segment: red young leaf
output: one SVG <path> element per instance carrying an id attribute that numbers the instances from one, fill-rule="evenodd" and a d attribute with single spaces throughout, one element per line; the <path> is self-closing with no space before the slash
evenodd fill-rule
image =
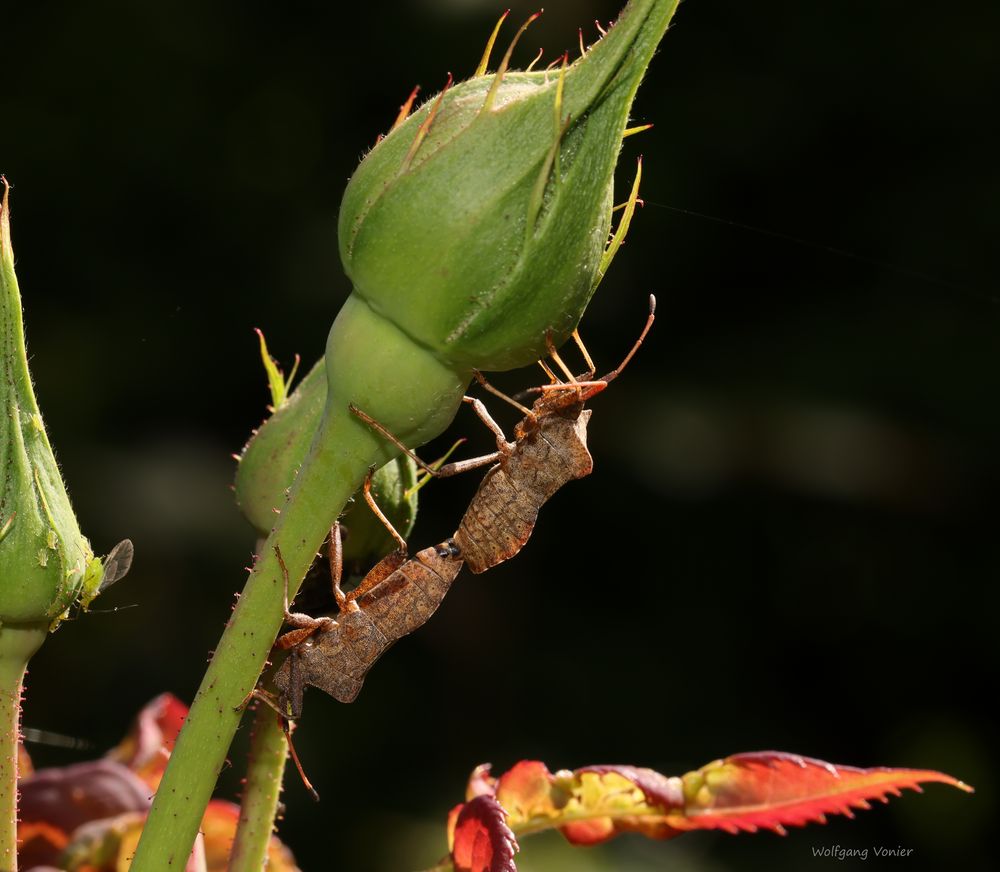
<path id="1" fill-rule="evenodd" d="M 780 752 L 761 752 L 735 755 L 679 777 L 667 777 L 649 769 L 620 765 L 602 765 L 552 773 L 539 761 L 522 761 L 495 780 L 484 763 L 473 772 L 467 790 L 468 801 L 451 810 L 448 826 L 455 872 L 512 872 L 517 835 L 558 828 L 573 845 L 595 845 L 623 832 L 636 832 L 655 839 L 668 839 L 694 829 L 721 829 L 731 833 L 754 832 L 763 827 L 784 834 L 784 827 L 825 822 L 825 814 L 843 814 L 853 818 L 853 809 L 869 808 L 869 801 L 899 794 L 904 787 L 920 791 L 920 782 L 941 782 L 971 793 L 971 788 L 948 775 L 928 770 L 835 766 L 822 761 Z"/>
<path id="2" fill-rule="evenodd" d="M 921 792 L 920 782 L 940 782 L 972 793 L 971 787 L 941 772 L 880 767 L 867 769 L 833 765 L 819 760 L 781 752 L 742 753 L 716 762 L 684 776 L 684 791 L 688 801 L 683 816 L 670 815 L 670 823 L 679 829 L 722 829 L 730 833 L 753 832 L 762 827 L 784 834 L 784 827 L 826 822 L 826 814 L 842 814 L 853 818 L 853 809 L 870 809 L 869 800 L 888 801 L 888 795 L 900 795 L 901 789 L 908 788 Z"/>
<path id="3" fill-rule="evenodd" d="M 127 768 L 112 760 L 99 760 L 40 770 L 20 781 L 20 818 L 18 824 L 19 856 L 23 868 L 57 862 L 76 830 L 87 822 L 130 812 L 144 812 L 150 805 L 149 789 L 146 784 Z"/>
<path id="4" fill-rule="evenodd" d="M 515 836 L 506 823 L 506 813 L 498 801 L 489 795 L 481 795 L 462 805 L 455 824 L 452 858 L 455 872 L 516 872 L 513 856 L 519 849 Z"/>

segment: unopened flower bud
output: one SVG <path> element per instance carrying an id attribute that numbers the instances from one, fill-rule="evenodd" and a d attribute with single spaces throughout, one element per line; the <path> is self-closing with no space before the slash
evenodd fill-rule
<path id="1" fill-rule="evenodd" d="M 631 0 L 612 29 L 580 58 L 547 71 L 509 71 L 512 44 L 495 74 L 488 73 L 489 48 L 473 79 L 447 88 L 407 119 L 408 103 L 393 129 L 362 161 L 345 191 L 339 219 L 339 253 L 355 290 L 337 316 L 327 342 L 325 394 L 311 383 L 319 366 L 247 446 L 237 480 L 237 496 L 254 525 L 264 530 L 310 450 L 324 466 L 385 462 L 397 452 L 356 420 L 350 438 L 327 444 L 325 424 L 353 403 L 410 446 L 420 445 L 440 434 L 452 420 L 474 370 L 504 370 L 528 364 L 547 355 L 547 339 L 558 345 L 572 332 L 620 242 L 635 204 L 636 186 L 610 245 L 614 169 L 635 91 L 677 5 L 677 0 Z"/>
<path id="2" fill-rule="evenodd" d="M 15 272 L 9 220 L 9 198 L 6 180 L 2 180 L 4 189 L 0 212 L 0 385 L 2 408 L 0 412 L 0 625 L 55 622 L 77 598 L 92 598 L 102 584 L 102 562 L 94 557 L 88 540 L 82 535 L 53 454 L 36 401 L 30 377 L 24 341 L 19 290 Z"/>
<path id="3" fill-rule="evenodd" d="M 632 0 L 609 33 L 572 64 L 542 72 L 507 72 L 508 53 L 496 75 L 485 74 L 485 58 L 478 75 L 441 93 L 392 130 L 365 158 L 350 181 L 342 203 L 339 225 L 340 254 L 357 296 L 420 345 L 452 366 L 498 371 L 525 365 L 545 355 L 547 334 L 558 345 L 574 329 L 595 288 L 611 222 L 613 174 L 631 103 L 644 71 L 676 5 L 676 0 Z"/>

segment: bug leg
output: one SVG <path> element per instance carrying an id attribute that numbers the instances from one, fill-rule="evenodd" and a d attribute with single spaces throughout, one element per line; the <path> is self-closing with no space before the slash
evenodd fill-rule
<path id="1" fill-rule="evenodd" d="M 549 378 L 552 384 L 558 384 L 562 382 L 558 377 L 546 363 L 544 360 L 538 360 L 537 362 Z"/>
<path id="2" fill-rule="evenodd" d="M 570 383 L 575 383 L 576 379 L 559 355 L 551 339 L 551 335 L 547 332 L 546 337 L 546 345 L 550 356 L 567 378 Z"/>
<path id="3" fill-rule="evenodd" d="M 583 374 L 582 379 L 584 381 L 592 379 L 596 372 L 596 366 L 581 338 L 578 329 L 574 329 L 572 336 L 573 340 L 577 345 L 588 367 L 587 371 Z"/>
<path id="4" fill-rule="evenodd" d="M 501 451 L 497 451 L 487 455 L 451 463 L 441 467 L 438 471 L 439 477 L 448 477 L 477 469 L 490 464 L 496 463 L 502 455 Z M 507 454 L 510 450 L 505 450 L 502 454 Z"/>
<path id="5" fill-rule="evenodd" d="M 318 793 L 315 789 L 306 775 L 296 752 L 291 736 L 293 725 L 292 721 L 284 717 L 279 715 L 279 720 L 288 746 L 289 752 L 304 785 L 311 794 L 313 799 L 318 802 L 320 798 Z"/>
<path id="6" fill-rule="evenodd" d="M 328 560 L 333 594 L 339 611 L 343 611 L 346 601 L 345 595 L 341 588 L 343 568 L 343 553 L 341 532 L 339 523 L 334 523 L 330 531 L 328 549 Z"/>
<path id="7" fill-rule="evenodd" d="M 294 648 L 288 657 L 288 687 L 277 696 L 262 690 L 256 689 L 250 694 L 272 708 L 276 713 L 288 746 L 290 755 L 305 786 L 315 800 L 319 802 L 319 795 L 306 775 L 296 752 L 291 736 L 295 721 L 301 716 L 305 683 L 298 665 L 298 654 Z"/>
<path id="8" fill-rule="evenodd" d="M 463 401 L 468 402 L 473 408 L 477 415 L 487 428 L 491 430 L 496 438 L 497 446 L 499 452 L 504 452 L 508 445 L 505 435 L 502 429 L 492 417 L 483 403 L 476 398 L 470 397 L 464 397 Z"/>
<path id="9" fill-rule="evenodd" d="M 255 687 L 234 710 L 238 711 L 244 709 L 252 699 L 258 699 L 277 713 L 282 717 L 285 717 L 285 712 L 282 707 L 280 698 L 268 691 Z"/>
<path id="10" fill-rule="evenodd" d="M 274 551 L 282 573 L 284 588 L 283 612 L 284 622 L 295 629 L 283 635 L 276 642 L 274 646 L 282 650 L 287 650 L 310 636 L 317 631 L 329 628 L 336 623 L 333 619 L 327 617 L 321 618 L 314 618 L 305 614 L 291 612 L 288 594 L 289 584 L 289 574 L 279 546 L 275 544 Z"/>
<path id="11" fill-rule="evenodd" d="M 407 544 L 405 540 L 397 531 L 384 513 L 380 509 L 371 492 L 371 484 L 374 471 L 374 467 L 369 469 L 365 480 L 363 492 L 366 501 L 369 507 L 376 516 L 386 528 L 395 541 L 397 542 L 399 551 L 405 556 L 407 553 Z"/>
<path id="12" fill-rule="evenodd" d="M 341 612 L 351 609 L 355 610 L 359 607 L 354 603 L 356 599 L 389 576 L 407 560 L 407 543 L 380 509 L 371 492 L 371 482 L 373 470 L 369 470 L 363 490 L 365 499 L 371 509 L 398 543 L 398 549 L 379 561 L 353 590 L 344 595 L 341 591 L 338 598 L 338 607 Z M 336 574 L 335 591 L 339 591 L 339 566 Z M 331 572 L 335 571 L 331 563 Z"/>
<path id="13" fill-rule="evenodd" d="M 430 464 L 433 469 L 440 470 L 445 464 L 448 458 L 453 454 L 455 450 L 467 440 L 464 437 L 457 440 L 441 457 Z M 413 486 L 407 489 L 404 493 L 404 500 L 408 500 L 416 493 L 424 487 L 434 476 L 424 473 Z"/>
<path id="14" fill-rule="evenodd" d="M 369 571 L 357 586 L 346 595 L 348 603 L 351 603 L 381 582 L 406 562 L 406 554 L 399 551 L 395 551 L 384 558 Z"/>
<path id="15" fill-rule="evenodd" d="M 448 477 L 495 463 L 501 455 L 508 454 L 512 446 L 508 443 L 502 430 L 489 414 L 480 400 L 467 396 L 462 399 L 471 404 L 482 421 L 494 434 L 497 440 L 498 452 L 491 454 L 438 466 L 425 463 L 396 436 L 383 425 L 353 404 L 349 406 L 352 413 L 410 457 L 427 475 L 434 477 Z M 531 410 L 510 398 L 489 384 L 479 372 L 475 372 L 475 376 L 486 389 L 512 404 L 533 421 L 537 418 Z M 378 509 L 373 506 L 373 510 L 387 525 L 395 538 L 399 538 Z"/>
<path id="16" fill-rule="evenodd" d="M 473 370 L 473 375 L 480 385 L 488 391 L 517 409 L 535 424 L 537 417 L 533 411 L 516 400 L 510 397 L 489 383 L 479 370 Z M 485 406 L 482 413 L 476 408 L 477 413 L 490 429 L 496 431 L 500 429 L 485 411 Z"/>
<path id="17" fill-rule="evenodd" d="M 372 417 L 351 402 L 349 409 L 353 414 L 411 458 L 419 467 L 429 474 L 434 475 L 436 470 L 422 460 L 394 434 L 380 422 Z"/>

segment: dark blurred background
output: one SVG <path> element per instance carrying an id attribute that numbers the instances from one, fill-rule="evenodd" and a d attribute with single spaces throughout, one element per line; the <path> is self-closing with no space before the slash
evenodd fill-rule
<path id="1" fill-rule="evenodd" d="M 543 837 L 523 844 L 523 871 L 813 869 L 813 846 L 912 846 L 906 869 L 985 868 L 996 805 L 994 683 L 1000 543 L 995 528 L 1000 432 L 996 219 L 997 4 L 732 2 L 685 0 L 639 95 L 634 118 L 657 126 L 626 143 L 619 174 L 623 198 L 642 152 L 644 210 L 581 327 L 596 359 L 610 368 L 636 337 L 653 291 L 662 317 L 634 365 L 592 408 L 593 477 L 568 486 L 544 510 L 534 539 L 517 559 L 480 578 L 465 574 L 432 623 L 389 653 L 352 707 L 311 692 L 296 743 L 323 801 L 316 806 L 290 772 L 281 832 L 305 869 L 404 870 L 428 867 L 444 850 L 444 819 L 475 763 L 541 758 L 553 769 L 595 762 L 628 762 L 678 774 L 735 751 L 780 748 L 843 763 L 941 768 L 977 786 L 974 798 L 938 786 L 867 813 L 778 837 L 698 833 L 665 845 L 629 838 L 586 852 Z M 451 72 L 470 75 L 502 6 L 488 0 L 335 3 L 13 3 L 3 10 L 0 168 L 12 182 L 13 234 L 37 391 L 84 529 L 99 553 L 129 535 L 137 546 L 133 573 L 96 605 L 137 607 L 67 623 L 31 663 L 24 725 L 84 738 L 100 751 L 117 741 L 142 703 L 164 690 L 190 701 L 249 564 L 255 540 L 231 501 L 232 460 L 268 401 L 252 328 L 263 327 L 276 357 L 314 362 L 349 287 L 338 262 L 334 229 L 341 192 L 355 165 L 416 82 L 431 94 Z M 615 0 L 552 2 L 516 52 L 522 67 L 542 44 L 550 60 L 618 13 Z M 451 533 L 477 482 L 472 476 L 427 487 L 413 543 L 423 546 Z M 467 434 L 470 453 L 490 445 L 479 423 L 467 411 L 427 455 Z M 245 761 L 245 726 L 219 793 L 235 797 Z M 32 746 L 38 765 L 70 763 L 87 753 Z M 538 369 L 497 377 L 511 391 L 539 382 Z M 537 7 L 515 0 L 515 23 Z"/>

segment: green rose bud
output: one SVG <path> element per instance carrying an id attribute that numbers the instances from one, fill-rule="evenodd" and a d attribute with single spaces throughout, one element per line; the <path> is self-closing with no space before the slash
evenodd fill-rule
<path id="1" fill-rule="evenodd" d="M 19 289 L 15 274 L 9 222 L 8 185 L 3 179 L 4 191 L 0 214 L 0 386 L 3 408 L 0 418 L 0 625 L 46 622 L 54 624 L 77 598 L 91 599 L 100 587 L 103 575 L 101 560 L 95 558 L 88 541 L 81 533 L 45 431 L 29 375 L 23 332 Z"/>
<path id="2" fill-rule="evenodd" d="M 354 402 L 412 446 L 437 436 L 452 420 L 473 369 L 511 369 L 545 356 L 547 335 L 560 344 L 574 328 L 618 245 L 608 247 L 614 170 L 632 99 L 678 0 L 632 0 L 608 34 L 573 64 L 548 72 L 508 72 L 506 54 L 499 73 L 486 75 L 486 57 L 475 77 L 434 97 L 408 119 L 400 121 L 364 160 L 349 183 L 340 211 L 340 254 L 355 289 L 330 330 L 326 362 L 329 392 L 318 383 L 318 366 L 246 446 L 237 479 L 237 496 L 256 528 L 268 529 L 325 416 Z M 367 456 L 384 462 L 396 452 L 356 424 L 357 440 L 371 439 Z M 618 228 L 628 226 L 629 208 Z"/>
<path id="3" fill-rule="evenodd" d="M 353 403 L 411 447 L 441 434 L 454 417 L 474 369 L 506 369 L 530 363 L 546 353 L 546 336 L 559 343 L 572 331 L 615 249 L 606 250 L 612 205 L 612 176 L 633 95 L 675 8 L 677 0 L 630 0 L 615 27 L 583 57 L 562 71 L 512 74 L 506 71 L 509 53 L 495 76 L 482 75 L 448 90 L 401 124 L 369 154 L 350 183 L 342 205 L 339 228 L 340 253 L 355 288 L 332 325 L 326 345 L 326 402 L 320 423 L 290 422 L 301 437 L 276 445 L 282 469 L 298 470 L 291 480 L 263 488 L 275 495 L 290 490 L 215 654 L 161 784 L 134 861 L 135 868 L 166 869 L 165 857 L 187 855 L 238 718 L 234 708 L 252 686 L 281 622 L 278 553 L 288 572 L 292 597 L 326 533 L 371 467 L 397 457 L 399 449 L 350 412 Z"/>
<path id="4" fill-rule="evenodd" d="M 614 170 L 631 103 L 644 71 L 676 6 L 676 0 L 632 0 L 606 36 L 563 71 L 504 73 L 478 76 L 446 90 L 397 127 L 366 156 L 348 185 L 340 211 L 339 234 L 341 259 L 359 297 L 418 344 L 453 366 L 483 369 L 508 369 L 528 364 L 546 354 L 546 333 L 558 344 L 574 329 L 594 290 L 610 227 Z"/>
<path id="5" fill-rule="evenodd" d="M 281 384 L 281 390 L 272 389 L 273 413 L 251 437 L 240 456 L 235 483 L 236 499 L 240 509 L 259 533 L 266 534 L 275 523 L 275 509 L 283 505 L 285 493 L 290 486 L 317 430 L 326 404 L 327 389 L 325 368 L 322 364 L 315 366 L 286 398 L 287 385 L 280 372 L 270 360 L 262 338 L 262 352 L 272 385 Z M 416 519 L 417 505 L 417 467 L 409 457 L 402 456 L 379 469 L 373 477 L 372 490 L 377 503 L 403 537 L 408 536 Z M 346 560 L 375 561 L 397 546 L 383 525 L 359 498 L 340 517 L 347 531 L 344 542 L 344 556 Z"/>

